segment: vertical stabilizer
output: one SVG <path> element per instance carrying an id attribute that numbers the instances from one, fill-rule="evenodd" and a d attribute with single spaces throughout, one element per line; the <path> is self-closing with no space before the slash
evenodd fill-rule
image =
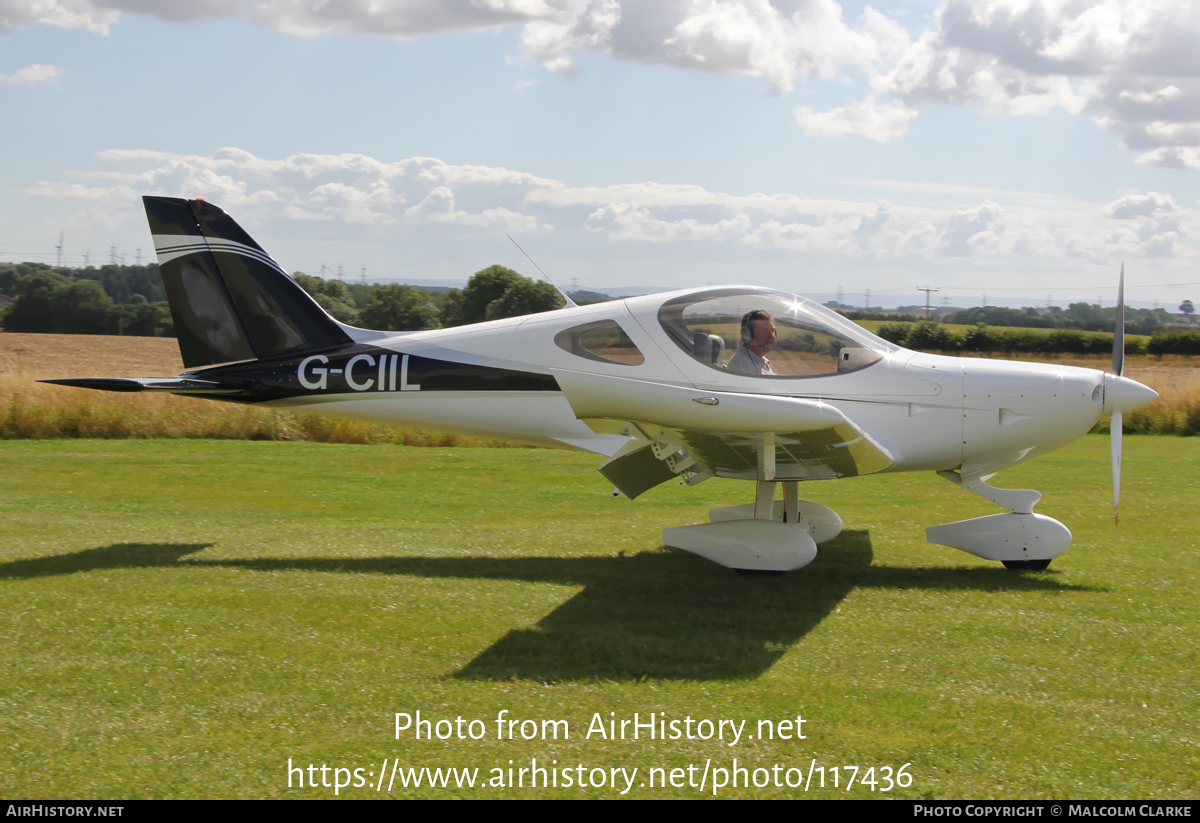
<path id="1" fill-rule="evenodd" d="M 190 368 L 244 360 L 266 359 L 349 344 L 353 340 L 243 229 L 219 208 L 201 200 L 147 196 L 143 199 L 185 367 Z"/>

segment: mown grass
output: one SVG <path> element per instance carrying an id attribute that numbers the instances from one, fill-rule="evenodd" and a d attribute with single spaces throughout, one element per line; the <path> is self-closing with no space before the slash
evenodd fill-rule
<path id="1" fill-rule="evenodd" d="M 1197 529 L 1199 440 L 1149 437 L 1126 440 L 1121 528 L 1112 525 L 1106 437 L 1088 436 L 1069 448 L 1005 472 L 995 483 L 1043 490 L 1041 511 L 1068 524 L 1076 545 L 1043 573 L 1018 573 L 923 540 L 923 527 L 992 512 L 994 507 L 930 475 L 875 476 L 811 485 L 803 495 L 838 509 L 848 529 L 806 569 L 778 578 L 747 578 L 659 544 L 659 528 L 703 521 L 706 508 L 746 501 L 749 485 L 714 479 L 695 488 L 662 486 L 634 502 L 609 498 L 594 456 L 556 451 L 345 446 L 290 442 L 41 440 L 0 442 L 0 507 L 6 526 L 0 548 L 0 683 L 0 793 L 26 797 L 328 797 L 333 789 L 287 789 L 287 761 L 378 769 L 386 756 L 408 765 L 507 767 L 508 761 L 629 767 L 739 765 L 910 765 L 913 786 L 890 793 L 902 797 L 1188 798 L 1197 793 Z M 583 738 L 593 713 L 627 719 L 635 712 L 750 721 L 805 716 L 806 741 L 614 741 Z M 488 720 L 487 740 L 395 740 L 393 713 L 420 710 L 425 717 Z M 493 720 L 501 709 L 518 718 L 570 720 L 569 741 L 496 741 Z M 612 789 L 407 789 L 392 797 L 617 797 Z M 722 797 L 870 797 L 867 787 L 850 790 L 726 789 Z M 635 788 L 629 797 L 697 797 L 696 788 Z M 341 796 L 381 796 L 361 787 Z"/>

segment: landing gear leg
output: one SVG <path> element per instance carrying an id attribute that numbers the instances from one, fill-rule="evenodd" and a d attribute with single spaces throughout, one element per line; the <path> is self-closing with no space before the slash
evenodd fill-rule
<path id="1" fill-rule="evenodd" d="M 776 482 L 772 480 L 759 480 L 756 484 L 756 495 L 754 507 L 754 520 L 774 520 Z M 785 572 L 776 570 L 745 568 L 735 568 L 736 573 L 741 576 L 756 577 L 782 576 Z M 789 483 L 785 481 L 784 486 L 786 491 Z M 772 467 L 771 476 L 774 472 Z"/>
<path id="2" fill-rule="evenodd" d="M 794 525 L 800 525 L 798 491 L 798 481 L 783 481 L 785 510 L 784 515 L 784 522 Z"/>

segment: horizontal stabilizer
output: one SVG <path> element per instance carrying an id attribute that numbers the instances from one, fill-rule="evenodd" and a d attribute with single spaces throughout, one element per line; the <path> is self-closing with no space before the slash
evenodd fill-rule
<path id="1" fill-rule="evenodd" d="M 151 391 L 194 394 L 226 394 L 244 392 L 246 387 L 225 385 L 216 382 L 192 378 L 177 377 L 173 378 L 75 378 L 42 380 L 37 382 L 116 392 L 130 392 Z"/>

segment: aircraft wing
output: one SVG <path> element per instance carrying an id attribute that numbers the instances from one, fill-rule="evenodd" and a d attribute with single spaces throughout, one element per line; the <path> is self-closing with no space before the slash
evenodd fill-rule
<path id="1" fill-rule="evenodd" d="M 633 440 L 600 469 L 602 473 L 631 498 L 679 474 L 692 483 L 714 476 L 761 480 L 765 463 L 773 462 L 776 480 L 830 479 L 878 472 L 893 465 L 893 457 L 836 407 L 814 399 L 710 391 L 573 371 L 554 370 L 554 376 L 577 417 L 597 431 L 610 431 L 612 421 L 623 421 Z"/>

